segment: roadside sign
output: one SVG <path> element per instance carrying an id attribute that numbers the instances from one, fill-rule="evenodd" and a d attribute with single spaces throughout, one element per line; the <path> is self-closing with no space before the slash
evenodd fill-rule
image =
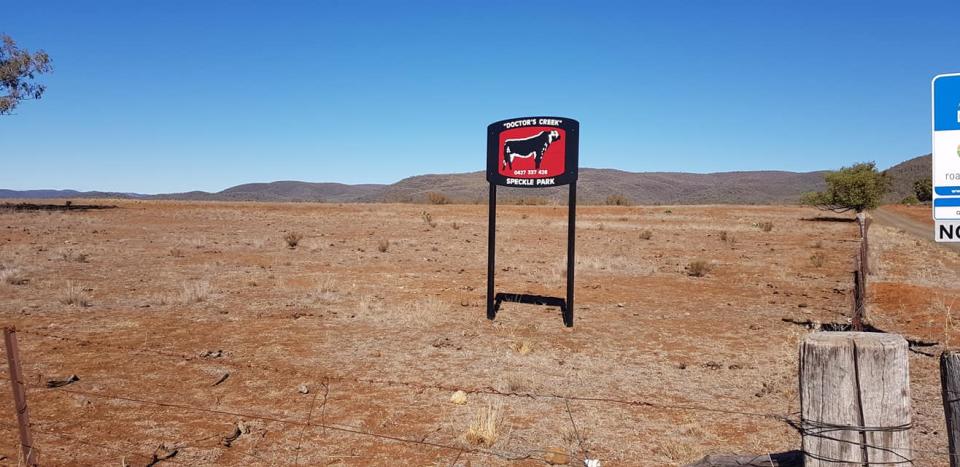
<path id="1" fill-rule="evenodd" d="M 932 100 L 932 171 L 933 203 L 932 214 L 937 223 L 935 238 L 938 242 L 956 241 L 952 223 L 942 223 L 938 221 L 960 221 L 960 74 L 944 74 L 934 77 L 931 84 Z M 941 225 L 949 228 L 950 236 L 941 235 Z"/>
<path id="2" fill-rule="evenodd" d="M 938 242 L 960 242 L 960 221 L 935 221 L 935 240 Z"/>
<path id="3" fill-rule="evenodd" d="M 575 120 L 561 117 L 522 117 L 495 122 L 487 127 L 487 179 L 489 186 L 488 253 L 487 290 L 487 318 L 493 320 L 503 301 L 560 307 L 565 326 L 573 327 L 576 190 L 578 172 L 579 123 Z M 498 185 L 511 187 L 534 188 L 569 185 L 568 218 L 566 298 L 513 293 L 495 293 L 496 199 Z"/>
<path id="4" fill-rule="evenodd" d="M 569 184 L 576 181 L 578 174 L 579 123 L 573 119 L 558 117 L 524 117 L 495 122 L 487 127 L 487 181 L 496 185 L 531 188 Z"/>

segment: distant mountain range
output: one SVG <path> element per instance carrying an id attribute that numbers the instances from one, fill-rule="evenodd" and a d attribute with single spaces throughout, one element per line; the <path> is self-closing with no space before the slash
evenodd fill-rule
<path id="1" fill-rule="evenodd" d="M 629 172 L 611 169 L 581 168 L 578 184 L 578 199 L 585 203 L 603 203 L 610 195 L 618 195 L 635 204 L 783 204 L 797 202 L 803 193 L 825 189 L 824 171 L 809 172 L 761 171 L 727 172 L 704 174 L 673 172 Z M 243 184 L 214 193 L 200 191 L 153 195 L 91 191 L 85 192 L 70 190 L 0 190 L 0 199 L 23 199 L 106 198 L 286 202 L 428 202 L 431 193 L 438 193 L 453 202 L 467 203 L 485 202 L 488 188 L 483 171 L 467 173 L 421 175 L 407 178 L 390 185 L 372 184 L 351 185 L 335 183 L 317 183 L 294 181 Z M 886 170 L 894 182 L 887 201 L 896 202 L 913 193 L 912 184 L 917 179 L 931 176 L 931 157 L 924 155 L 898 164 Z M 538 189 L 502 188 L 498 189 L 498 197 L 508 202 L 559 202 L 565 199 L 567 191 L 564 187 Z"/>

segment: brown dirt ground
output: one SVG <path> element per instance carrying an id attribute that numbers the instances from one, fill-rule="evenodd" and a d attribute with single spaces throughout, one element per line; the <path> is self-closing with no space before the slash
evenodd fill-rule
<path id="1" fill-rule="evenodd" d="M 808 329 L 781 321 L 785 317 L 826 322 L 849 321 L 851 258 L 857 247 L 853 223 L 811 221 L 822 213 L 808 208 L 764 206 L 581 207 L 578 218 L 576 327 L 563 328 L 557 308 L 505 303 L 494 323 L 485 319 L 486 206 L 349 205 L 156 202 L 119 201 L 120 209 L 89 212 L 0 212 L 0 274 L 26 280 L 21 284 L 0 283 L 0 312 L 4 323 L 17 325 L 36 442 L 44 464 L 147 464 L 160 446 L 179 451 L 165 463 L 199 465 L 543 465 L 546 448 L 568 451 L 575 466 L 584 453 L 606 465 L 676 466 L 718 452 L 765 453 L 799 448 L 799 437 L 785 422 L 762 414 L 797 415 L 797 345 Z M 882 226 L 872 231 L 875 278 L 871 278 L 872 316 L 878 327 L 950 344 L 949 307 L 960 294 L 944 271 L 957 271 L 960 259 Z M 502 206 L 499 213 L 497 291 L 563 295 L 566 208 L 551 206 Z M 935 358 L 911 354 L 916 449 L 946 450 Z M 491 447 L 473 445 L 465 434 L 476 415 L 488 407 L 499 409 L 499 435 Z M 0 390 L 2 462 L 16 463 L 14 416 L 9 392 Z M 684 266 L 700 258 L 714 266 L 706 277 L 688 277 Z M 64 390 L 43 388 L 43 381 L 75 374 L 81 379 Z M 66 305 L 69 285 L 82 288 L 90 306 Z M 221 443 L 240 421 L 247 430 L 228 448 Z M 281 238 L 292 230 L 305 235 L 297 248 L 289 249 Z M 449 402 L 456 388 L 470 393 L 464 406 Z M 948 465 L 944 459 L 927 454 L 918 465 Z M 223 350 L 222 358 L 200 357 L 209 350 Z M 769 233 L 755 225 L 766 220 L 775 224 Z M 435 226 L 425 223 L 421 211 L 429 211 Z"/>

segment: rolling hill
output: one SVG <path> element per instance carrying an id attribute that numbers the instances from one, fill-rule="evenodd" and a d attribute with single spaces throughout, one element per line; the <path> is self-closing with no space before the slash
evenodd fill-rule
<path id="1" fill-rule="evenodd" d="M 761 171 L 726 172 L 703 174 L 675 172 L 629 172 L 612 169 L 581 168 L 578 186 L 578 199 L 584 203 L 601 203 L 612 195 L 619 195 L 636 204 L 784 204 L 797 202 L 803 193 L 825 188 L 824 171 L 809 172 Z M 0 190 L 0 198 L 47 198 L 109 198 L 289 202 L 426 202 L 429 192 L 440 193 L 453 202 L 467 203 L 486 202 L 488 187 L 483 172 L 420 175 L 406 178 L 390 185 L 366 184 L 315 183 L 296 181 L 283 181 L 237 185 L 215 193 L 199 191 L 153 195 L 144 195 L 132 193 L 81 192 L 70 190 Z M 930 175 L 930 155 L 910 159 L 885 170 L 893 178 L 893 188 L 886 201 L 896 202 L 913 193 L 912 185 L 915 180 Z M 505 201 L 542 203 L 561 202 L 568 196 L 566 187 L 547 188 L 536 190 L 500 187 L 498 197 Z"/>

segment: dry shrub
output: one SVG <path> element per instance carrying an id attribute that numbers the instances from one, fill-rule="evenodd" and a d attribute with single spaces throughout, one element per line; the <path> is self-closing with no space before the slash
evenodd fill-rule
<path id="1" fill-rule="evenodd" d="M 697 277 L 701 277 L 705 276 L 709 273 L 712 268 L 709 262 L 704 260 L 698 259 L 688 263 L 686 270 L 689 276 Z"/>
<path id="2" fill-rule="evenodd" d="M 315 292 L 315 298 L 319 301 L 331 302 L 336 300 L 338 296 L 337 290 L 334 281 L 329 277 L 325 277 L 318 282 Z"/>
<path id="3" fill-rule="evenodd" d="M 647 229 L 648 230 L 642 230 L 639 234 L 639 238 L 643 240 L 650 240 L 652 237 L 652 231 Z"/>
<path id="4" fill-rule="evenodd" d="M 429 203 L 436 205 L 442 205 L 451 204 L 450 198 L 445 195 L 441 193 L 435 192 L 428 192 L 426 196 Z"/>
<path id="5" fill-rule="evenodd" d="M 0 282 L 10 285 L 22 285 L 27 284 L 28 280 L 19 268 L 0 268 Z"/>
<path id="6" fill-rule="evenodd" d="M 420 215 L 422 220 L 426 224 L 431 228 L 432 228 L 436 227 L 436 223 L 434 222 L 431 214 L 427 211 L 421 211 Z"/>
<path id="7" fill-rule="evenodd" d="M 87 263 L 89 259 L 89 254 L 82 252 L 75 252 L 71 250 L 60 251 L 60 256 L 62 260 L 70 262 Z"/>
<path id="8" fill-rule="evenodd" d="M 502 405 L 499 401 L 495 403 L 489 403 L 478 411 L 465 436 L 467 441 L 471 444 L 488 448 L 492 447 L 496 442 L 500 434 L 500 429 L 503 422 Z"/>
<path id="9" fill-rule="evenodd" d="M 210 294 L 210 286 L 208 282 L 204 281 L 192 281 L 184 284 L 181 296 L 181 301 L 186 304 L 197 303 L 202 302 L 208 299 Z"/>
<path id="10" fill-rule="evenodd" d="M 184 254 L 181 248 L 175 247 L 169 251 L 170 256 L 177 258 L 181 258 L 185 255 Z"/>
<path id="11" fill-rule="evenodd" d="M 459 223 L 455 222 L 454 221 L 451 225 L 452 229 L 457 230 L 459 230 L 461 227 Z"/>
<path id="12" fill-rule="evenodd" d="M 757 224 L 757 227 L 761 229 L 764 232 L 768 232 L 772 231 L 774 227 L 774 223 L 771 221 L 765 221 Z"/>
<path id="13" fill-rule="evenodd" d="M 618 206 L 628 206 L 632 203 L 624 196 L 620 194 L 612 194 L 607 197 L 605 201 L 605 205 Z"/>
<path id="14" fill-rule="evenodd" d="M 90 298 L 82 286 L 68 281 L 59 298 L 60 303 L 71 306 L 85 307 L 90 306 Z"/>
<path id="15" fill-rule="evenodd" d="M 297 246 L 303 238 L 302 234 L 295 232 L 287 232 L 283 237 L 283 239 L 289 248 L 292 249 L 296 248 Z"/>
<path id="16" fill-rule="evenodd" d="M 522 340 L 512 344 L 511 347 L 514 351 L 522 355 L 526 355 L 532 351 L 532 347 L 530 343 L 526 340 Z"/>
<path id="17" fill-rule="evenodd" d="M 450 401 L 454 404 L 458 405 L 462 405 L 466 404 L 467 400 L 467 395 L 463 390 L 458 390 L 451 395 Z"/>
<path id="18" fill-rule="evenodd" d="M 386 253 L 388 250 L 390 246 L 390 244 L 389 240 L 385 239 L 381 239 L 378 243 L 377 250 L 382 253 Z"/>
<path id="19" fill-rule="evenodd" d="M 823 266 L 826 259 L 826 255 L 822 252 L 816 252 L 809 257 L 811 264 L 815 267 L 819 268 Z"/>

